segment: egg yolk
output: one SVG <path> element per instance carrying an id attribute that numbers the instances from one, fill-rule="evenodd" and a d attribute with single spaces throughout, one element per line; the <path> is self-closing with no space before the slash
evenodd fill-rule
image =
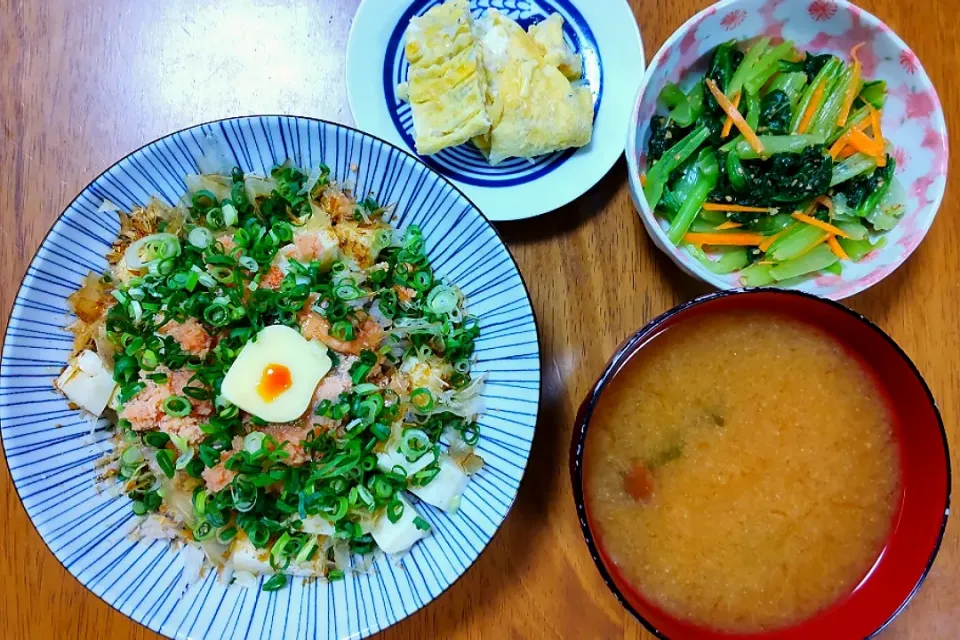
<path id="1" fill-rule="evenodd" d="M 292 386 L 292 377 L 289 368 L 283 365 L 277 364 L 269 364 L 264 369 L 257 390 L 261 398 L 267 402 L 272 402 L 281 394 Z"/>

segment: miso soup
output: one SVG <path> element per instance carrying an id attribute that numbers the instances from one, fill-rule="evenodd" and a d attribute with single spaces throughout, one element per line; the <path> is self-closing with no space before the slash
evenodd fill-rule
<path id="1" fill-rule="evenodd" d="M 899 465 L 892 413 L 869 371 L 837 341 L 811 326 L 771 312 L 710 313 L 668 329 L 636 354 L 605 387 L 592 415 L 583 461 L 586 508 L 599 545 L 641 596 L 676 617 L 711 629 L 747 632 L 775 629 L 809 618 L 852 591 L 874 565 L 889 535 L 900 496 Z"/>

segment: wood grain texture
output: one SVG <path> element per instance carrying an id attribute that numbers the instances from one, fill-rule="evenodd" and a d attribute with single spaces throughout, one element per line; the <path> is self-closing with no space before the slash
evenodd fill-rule
<path id="1" fill-rule="evenodd" d="M 80 189 L 117 159 L 159 136 L 199 122 L 228 116 L 261 113 L 300 114 L 351 123 L 343 80 L 346 38 L 358 0 L 0 0 L 0 314 L 4 325 L 26 266 L 57 215 Z M 594 189 L 571 205 L 536 220 L 499 225 L 528 283 L 541 328 L 544 380 L 541 414 L 528 470 L 515 506 L 499 534 L 467 574 L 435 602 L 382 635 L 392 640 L 431 638 L 650 638 L 605 589 L 588 555 L 576 521 L 566 463 L 573 418 L 579 402 L 617 344 L 653 316 L 707 289 L 680 273 L 649 241 L 629 199 L 623 160 Z M 926 241 L 900 271 L 848 303 L 891 333 L 925 374 L 941 406 L 957 468 L 960 373 L 954 363 L 960 351 L 960 192 L 953 181 L 936 222 Z M 4 638 L 157 638 L 82 589 L 46 549 L 20 504 L 4 465 L 0 465 L 0 626 Z M 957 40 L 943 27 L 956 21 L 953 3 L 934 1 L 862 0 L 861 5 L 880 16 L 914 48 L 936 85 L 952 126 L 960 119 L 960 86 L 954 81 L 960 57 Z M 882 637 L 914 640 L 960 636 L 960 527 L 954 519 L 925 587 Z M 650 57 L 675 28 L 708 2 L 703 0 L 631 0 Z"/>

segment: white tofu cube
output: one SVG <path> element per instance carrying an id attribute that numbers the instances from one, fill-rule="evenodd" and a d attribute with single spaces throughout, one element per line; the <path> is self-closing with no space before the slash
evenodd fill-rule
<path id="1" fill-rule="evenodd" d="M 271 574 L 275 573 L 269 561 L 269 551 L 267 548 L 261 549 L 256 549 L 250 540 L 242 535 L 238 535 L 233 545 L 231 557 L 235 571 L 240 572 L 246 572 L 252 574 Z"/>
<path id="2" fill-rule="evenodd" d="M 352 260 L 361 267 L 366 268 L 373 265 L 380 251 L 376 244 L 377 231 L 384 227 L 361 226 L 357 223 L 345 221 L 335 226 L 340 240 L 340 246 L 344 256 Z"/>
<path id="3" fill-rule="evenodd" d="M 333 535 L 335 529 L 333 524 L 319 515 L 312 515 L 302 520 L 302 531 L 310 534 L 328 536 Z"/>
<path id="4" fill-rule="evenodd" d="M 448 512 L 455 511 L 459 503 L 459 499 L 469 481 L 469 476 L 449 455 L 440 455 L 439 463 L 440 471 L 427 485 L 420 487 L 413 487 L 409 490 L 424 502 Z"/>
<path id="5" fill-rule="evenodd" d="M 291 258 L 305 264 L 317 260 L 324 269 L 340 258 L 339 240 L 333 230 L 329 228 L 324 228 L 300 233 L 294 237 L 294 243 L 283 248 L 277 255 L 276 262 L 277 266 L 284 274 L 288 273 Z"/>
<path id="6" fill-rule="evenodd" d="M 56 383 L 57 388 L 72 402 L 98 417 L 102 414 L 114 393 L 117 385 L 113 379 L 111 372 L 104 367 L 98 355 L 92 351 L 85 350 L 67 367 L 58 379 Z"/>
<path id="7" fill-rule="evenodd" d="M 429 533 L 416 527 L 414 521 L 419 515 L 410 502 L 401 495 L 397 497 L 404 506 L 401 516 L 396 523 L 391 523 L 385 512 L 378 518 L 371 531 L 372 536 L 377 544 L 385 553 L 392 554 L 402 553 L 410 548 Z"/>

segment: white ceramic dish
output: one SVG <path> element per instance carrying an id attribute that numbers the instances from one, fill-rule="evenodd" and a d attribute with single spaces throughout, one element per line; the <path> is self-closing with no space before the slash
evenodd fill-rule
<path id="1" fill-rule="evenodd" d="M 463 145 L 420 159 L 461 188 L 492 221 L 526 219 L 555 209 L 573 200 L 598 183 L 620 156 L 633 101 L 645 66 L 643 47 L 635 17 L 625 0 L 469 0 L 475 17 L 493 7 L 526 26 L 556 12 L 564 16 L 566 41 L 584 58 L 584 77 L 594 97 L 595 121 L 592 142 L 584 148 L 545 155 L 532 160 L 510 159 L 492 168 L 472 145 Z M 407 78 L 407 64 L 403 55 L 404 34 L 411 16 L 422 15 L 441 0 L 363 0 L 354 20 L 347 48 L 347 90 L 353 117 L 359 127 L 415 153 L 412 137 L 412 119 L 408 105 L 397 98 L 394 86 Z"/>
<path id="2" fill-rule="evenodd" d="M 865 42 L 860 52 L 865 77 L 888 82 L 887 102 L 883 111 L 883 135 L 892 142 L 898 163 L 896 175 L 907 192 L 907 210 L 899 224 L 884 236 L 887 243 L 857 263 L 845 263 L 841 275 L 824 275 L 808 278 L 786 287 L 837 300 L 860 293 L 890 274 L 910 256 L 930 229 L 944 195 L 948 162 L 947 131 L 938 95 L 914 53 L 889 27 L 872 15 L 844 0 L 809 0 L 785 2 L 778 0 L 724 0 L 700 12 L 677 30 L 654 57 L 639 90 L 627 133 L 626 147 L 631 193 L 636 207 L 651 238 L 683 271 L 720 289 L 741 288 L 738 274 L 716 275 L 666 239 L 665 222 L 654 215 L 643 194 L 639 176 L 645 170 L 650 118 L 656 113 L 658 96 L 667 82 L 679 82 L 691 71 L 702 74 L 705 59 L 715 47 L 731 39 L 742 40 L 760 36 L 793 40 L 798 48 L 847 57 L 854 44 Z"/>

